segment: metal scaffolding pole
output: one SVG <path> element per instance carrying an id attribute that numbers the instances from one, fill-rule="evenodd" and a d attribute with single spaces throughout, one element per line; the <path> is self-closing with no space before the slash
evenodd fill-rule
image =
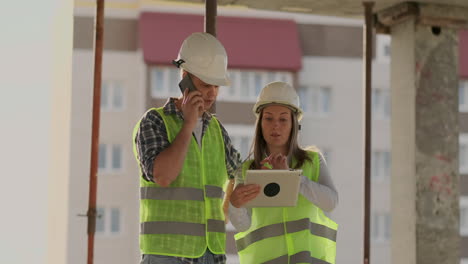
<path id="1" fill-rule="evenodd" d="M 97 8 L 95 26 L 95 49 L 94 82 L 93 104 L 92 125 L 91 152 L 90 174 L 89 197 L 88 212 L 87 210 L 88 224 L 87 230 L 88 236 L 88 249 L 87 264 L 93 264 L 94 252 L 94 238 L 97 213 L 96 214 L 97 182 L 97 172 L 98 162 L 99 140 L 100 116 L 101 86 L 102 61 L 103 45 L 104 17 L 104 0 L 97 0 Z"/>
<path id="2" fill-rule="evenodd" d="M 372 11 L 374 2 L 363 2 L 365 10 L 365 29 L 363 33 L 364 41 L 363 49 L 364 48 L 363 56 L 364 54 L 364 69 L 365 67 L 364 76 L 365 114 L 365 129 L 364 133 L 365 137 L 365 144 L 364 183 L 365 187 L 364 194 L 365 205 L 364 212 L 364 264 L 370 264 L 370 215 L 371 193 L 370 187 L 371 159 L 371 125 L 372 121 L 371 110 L 371 104 L 372 84 L 371 80 L 372 74 L 372 59 L 373 41 L 372 43 L 373 18 Z"/>
<path id="3" fill-rule="evenodd" d="M 217 0 L 205 0 L 205 18 L 204 23 L 205 21 L 204 28 L 205 32 L 209 33 L 212 35 L 216 37 L 216 26 L 217 6 Z"/>

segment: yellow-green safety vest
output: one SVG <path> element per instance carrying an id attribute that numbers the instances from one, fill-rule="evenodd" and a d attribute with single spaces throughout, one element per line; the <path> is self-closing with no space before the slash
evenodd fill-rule
<path id="1" fill-rule="evenodd" d="M 255 264 L 259 263 L 278 264 L 308 263 L 319 264 L 335 263 L 336 251 L 336 238 L 338 225 L 324 214 L 322 210 L 305 198 L 303 195 L 299 194 L 297 205 L 294 207 L 284 207 L 252 208 L 252 219 L 250 228 L 246 231 L 235 234 L 236 245 L 241 264 Z M 306 161 L 302 167 L 303 174 L 311 180 L 317 182 L 319 177 L 320 163 L 318 153 L 314 152 L 307 152 L 313 162 Z M 252 161 L 243 164 L 243 172 L 242 176 L 245 177 L 245 173 Z"/>
<path id="2" fill-rule="evenodd" d="M 213 116 L 202 138 L 201 149 L 193 136 L 190 143 L 181 171 L 176 179 L 167 187 L 162 187 L 156 183 L 146 181 L 140 176 L 140 247 L 142 254 L 152 254 L 193 258 L 197 258 L 203 255 L 207 248 L 214 254 L 225 254 L 225 231 L 224 214 L 222 208 L 222 201 L 224 194 L 223 188 L 228 179 L 225 162 L 225 147 L 221 129 L 217 119 Z M 163 108 L 153 108 L 148 111 L 156 110 L 161 116 L 165 125 L 169 142 L 173 142 L 183 125 L 183 121 L 175 115 L 167 115 L 163 112 Z M 134 146 L 134 154 L 138 161 L 135 143 L 135 137 L 140 125 L 139 121 L 133 132 Z"/>

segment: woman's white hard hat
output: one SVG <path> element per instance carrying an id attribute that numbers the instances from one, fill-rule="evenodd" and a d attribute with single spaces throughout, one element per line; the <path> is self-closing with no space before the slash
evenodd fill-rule
<path id="1" fill-rule="evenodd" d="M 223 46 L 215 37 L 208 33 L 197 32 L 192 34 L 183 41 L 177 58 L 178 59 L 172 62 L 177 66 L 196 76 L 204 82 L 208 84 L 222 86 L 226 86 L 230 84 L 230 81 L 228 76 L 227 67 L 228 61 L 226 52 Z"/>
<path id="2" fill-rule="evenodd" d="M 283 82 L 271 82 L 264 87 L 260 93 L 254 106 L 253 109 L 254 114 L 258 116 L 262 109 L 266 106 L 272 104 L 279 104 L 288 107 L 294 111 L 297 115 L 298 120 L 302 120 L 303 112 L 300 106 L 299 98 L 295 90 L 292 86 L 287 83 Z"/>

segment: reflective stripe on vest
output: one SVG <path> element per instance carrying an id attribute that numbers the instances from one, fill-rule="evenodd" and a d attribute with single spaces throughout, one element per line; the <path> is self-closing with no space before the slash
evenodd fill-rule
<path id="1" fill-rule="evenodd" d="M 329 262 L 315 258 L 310 256 L 310 252 L 306 251 L 304 251 L 295 254 L 291 256 L 289 262 L 288 261 L 288 255 L 284 255 L 280 257 L 274 259 L 263 263 L 264 264 L 282 264 L 287 263 L 292 264 L 301 263 L 322 264 L 330 264 Z"/>
<path id="2" fill-rule="evenodd" d="M 165 188 L 145 187 L 140 187 L 140 195 L 141 199 L 164 200 L 185 200 L 204 201 L 204 194 L 203 190 L 197 188 L 185 187 L 169 187 Z M 224 195 L 222 188 L 215 186 L 209 185 L 205 185 L 205 189 L 206 197 L 213 198 L 218 198 L 222 199 Z"/>
<path id="3" fill-rule="evenodd" d="M 212 198 L 221 198 L 221 200 L 224 196 L 224 194 L 223 189 L 217 186 L 209 185 L 205 185 L 205 188 L 206 196 Z"/>
<path id="4" fill-rule="evenodd" d="M 141 234 L 178 234 L 194 236 L 205 236 L 206 229 L 210 232 L 225 232 L 225 225 L 224 221 L 216 220 L 212 219 L 207 219 L 207 229 L 205 224 L 190 223 L 182 222 L 175 222 L 161 221 L 147 222 L 141 223 Z"/>
<path id="5" fill-rule="evenodd" d="M 244 249 L 250 245 L 258 241 L 268 238 L 283 235 L 285 234 L 285 231 L 283 223 L 279 223 L 277 224 L 269 225 L 258 229 L 251 232 L 244 237 L 236 241 L 236 245 L 239 252 Z M 292 233 L 301 231 L 306 230 L 310 230 L 311 234 L 329 239 L 336 242 L 336 237 L 337 231 L 320 224 L 310 222 L 308 218 L 298 220 L 285 223 L 286 227 L 287 233 Z"/>

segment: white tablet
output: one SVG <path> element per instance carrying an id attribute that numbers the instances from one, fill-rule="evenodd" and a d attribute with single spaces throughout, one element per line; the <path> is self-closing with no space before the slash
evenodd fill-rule
<path id="1" fill-rule="evenodd" d="M 300 181 L 302 170 L 247 170 L 245 180 L 245 184 L 258 184 L 260 187 L 260 193 L 252 200 L 245 205 L 245 207 L 281 207 L 296 206 L 299 191 Z"/>

